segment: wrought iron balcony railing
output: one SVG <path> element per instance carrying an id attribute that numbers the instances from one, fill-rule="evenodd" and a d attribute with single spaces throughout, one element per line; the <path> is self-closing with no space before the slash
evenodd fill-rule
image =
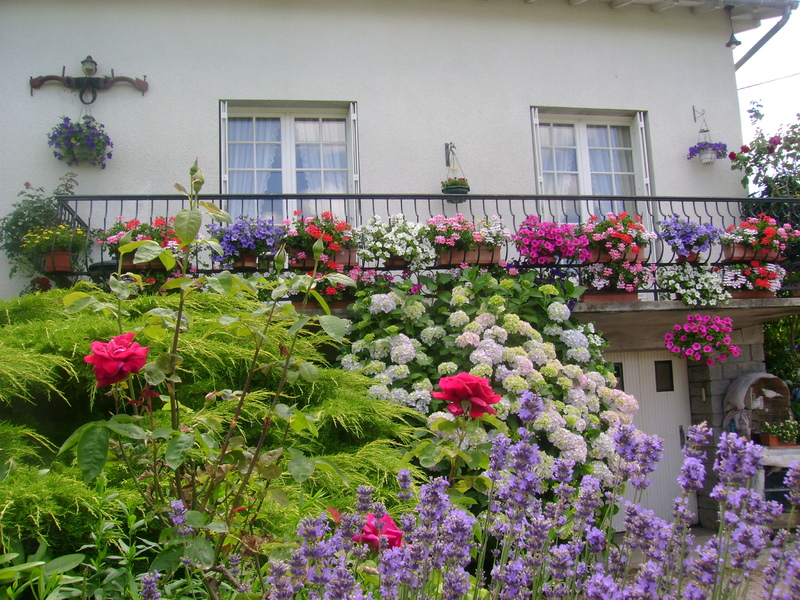
<path id="1" fill-rule="evenodd" d="M 708 223 L 723 229 L 739 223 L 743 217 L 766 213 L 774 216 L 782 222 L 800 223 L 800 200 L 776 199 L 721 198 L 521 196 L 371 195 L 259 195 L 239 196 L 203 194 L 202 199 L 213 203 L 234 216 L 242 214 L 274 219 L 276 224 L 300 211 L 309 217 L 328 210 L 357 227 L 367 223 L 374 214 L 385 216 L 401 213 L 409 219 L 424 222 L 434 215 L 454 216 L 459 212 L 472 220 L 485 220 L 494 215 L 498 215 L 513 234 L 528 215 L 536 215 L 543 221 L 579 223 L 587 220 L 589 216 L 621 211 L 641 215 L 646 230 L 657 231 L 659 222 L 673 215 L 679 215 L 697 223 Z M 108 229 L 121 218 L 150 222 L 156 218 L 173 216 L 188 203 L 184 197 L 169 195 L 141 196 L 67 196 L 59 198 L 60 220 L 89 231 L 91 237 Z M 73 266 L 73 275 L 85 276 L 112 258 L 101 244 L 93 244 L 89 253 Z M 659 266 L 675 264 L 678 257 L 662 240 L 656 240 L 647 248 L 646 261 Z M 722 248 L 717 245 L 701 257 L 701 264 L 723 264 Z M 782 263 L 788 274 L 785 287 L 793 287 L 800 264 L 791 258 Z M 503 251 L 503 260 L 516 261 L 519 257 L 514 245 L 510 243 Z M 582 265 L 568 264 L 569 269 L 579 270 Z M 201 257 L 199 267 L 210 264 Z"/>

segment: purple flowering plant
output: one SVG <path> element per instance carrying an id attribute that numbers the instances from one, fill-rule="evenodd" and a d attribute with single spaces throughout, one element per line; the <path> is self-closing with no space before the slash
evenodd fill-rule
<path id="1" fill-rule="evenodd" d="M 688 149 L 687 159 L 691 160 L 693 158 L 700 156 L 701 152 L 706 151 L 713 151 L 717 158 L 725 158 L 727 151 L 727 144 L 720 142 L 701 141 Z"/>
<path id="2" fill-rule="evenodd" d="M 106 168 L 106 160 L 113 158 L 110 149 L 114 146 L 105 130 L 103 124 L 97 121 L 90 115 L 84 115 L 80 121 L 74 121 L 65 116 L 61 122 L 53 128 L 48 137 L 48 145 L 53 148 L 54 156 L 59 160 L 66 160 L 68 165 L 77 165 L 81 162 L 88 162 L 89 164 Z"/>
<path id="3" fill-rule="evenodd" d="M 233 258 L 249 252 L 258 256 L 268 253 L 274 253 L 284 233 L 283 228 L 275 226 L 272 220 L 251 217 L 242 215 L 237 218 L 232 224 L 210 223 L 207 227 L 209 234 L 215 238 L 223 250 L 223 255 L 212 255 L 212 261 L 223 263 L 229 263 Z"/>
<path id="4" fill-rule="evenodd" d="M 711 245 L 719 240 L 722 230 L 710 224 L 698 224 L 673 214 L 673 216 L 659 223 L 660 229 L 659 236 L 665 243 L 669 245 L 678 256 L 686 257 L 690 254 L 704 252 L 710 249 Z"/>

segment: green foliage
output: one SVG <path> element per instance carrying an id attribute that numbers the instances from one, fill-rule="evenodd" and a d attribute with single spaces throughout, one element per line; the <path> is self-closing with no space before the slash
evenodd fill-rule
<path id="1" fill-rule="evenodd" d="M 767 371 L 783 379 L 793 391 L 791 407 L 794 413 L 796 420 L 800 420 L 800 401 L 797 390 L 800 389 L 800 316 L 793 315 L 769 322 L 763 325 L 765 362 Z"/>

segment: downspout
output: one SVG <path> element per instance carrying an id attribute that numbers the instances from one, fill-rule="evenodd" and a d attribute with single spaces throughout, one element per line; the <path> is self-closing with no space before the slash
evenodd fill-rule
<path id="1" fill-rule="evenodd" d="M 735 70 L 737 71 L 742 66 L 776 34 L 788 21 L 793 8 L 790 4 L 783 7 L 783 14 L 780 20 L 741 58 L 735 64 Z"/>

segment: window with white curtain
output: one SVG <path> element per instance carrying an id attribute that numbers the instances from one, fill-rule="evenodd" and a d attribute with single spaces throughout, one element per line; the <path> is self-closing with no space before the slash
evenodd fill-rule
<path id="1" fill-rule="evenodd" d="M 651 194 L 646 152 L 645 114 L 639 112 L 628 115 L 609 115 L 598 111 L 587 114 L 571 114 L 550 110 L 532 108 L 532 116 L 537 193 L 544 195 L 638 196 Z M 593 210 L 603 212 L 622 210 L 620 202 L 599 200 Z M 572 220 L 580 220 L 584 215 L 567 215 Z"/>
<path id="2" fill-rule="evenodd" d="M 358 192 L 357 161 L 354 142 L 355 116 L 355 104 L 346 105 L 341 108 L 280 108 L 243 103 L 223 102 L 221 106 L 222 162 L 222 190 L 228 194 L 314 194 L 321 198 L 329 194 L 343 194 Z M 234 216 L 245 214 L 279 221 L 296 209 L 303 209 L 302 201 L 266 200 L 230 200 L 228 211 Z"/>

